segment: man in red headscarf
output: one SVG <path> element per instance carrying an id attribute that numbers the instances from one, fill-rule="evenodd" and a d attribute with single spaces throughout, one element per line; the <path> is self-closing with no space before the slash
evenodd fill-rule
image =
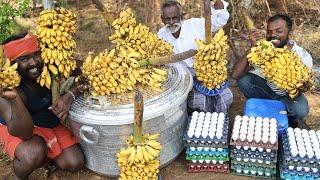
<path id="1" fill-rule="evenodd" d="M 36 169 L 42 166 L 49 159 L 54 161 L 59 168 L 72 172 L 76 171 L 82 168 L 84 164 L 84 158 L 83 153 L 78 144 L 78 139 L 72 135 L 70 131 L 60 123 L 60 120 L 66 120 L 70 106 L 75 97 L 79 93 L 76 87 L 72 87 L 69 92 L 63 95 L 53 104 L 50 90 L 39 85 L 36 80 L 41 73 L 43 65 L 41 58 L 37 40 L 33 34 L 27 34 L 15 36 L 8 39 L 4 42 L 2 47 L 4 56 L 13 62 L 18 62 L 18 72 L 21 77 L 21 82 L 19 86 L 11 92 L 4 92 L 0 98 L 0 142 L 3 146 L 3 150 L 13 159 L 13 168 L 16 179 L 27 179 L 29 175 Z"/>

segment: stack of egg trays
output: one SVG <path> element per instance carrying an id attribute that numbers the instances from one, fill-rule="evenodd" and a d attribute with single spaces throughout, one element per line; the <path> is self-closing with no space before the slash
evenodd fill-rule
<path id="1" fill-rule="evenodd" d="M 229 141 L 228 133 L 229 125 L 229 117 L 225 115 L 225 120 L 224 120 L 222 137 L 219 139 L 215 136 L 211 139 L 208 135 L 205 139 L 201 134 L 198 138 L 194 135 L 191 137 L 188 136 L 187 131 L 184 134 L 184 140 L 186 143 L 186 159 L 190 161 L 188 165 L 188 172 L 208 172 L 225 173 L 229 173 L 230 171 L 229 151 L 228 147 Z M 190 117 L 187 129 L 188 130 L 191 119 Z M 200 146 L 201 150 L 198 150 Z"/>
<path id="2" fill-rule="evenodd" d="M 282 146 L 281 151 L 282 149 L 282 155 L 280 159 L 280 174 L 281 178 L 286 179 L 320 179 L 320 161 L 315 158 L 316 157 L 310 158 L 306 157 L 302 158 L 299 156 L 293 157 L 290 153 L 290 147 L 288 141 L 288 137 L 286 133 L 284 133 L 282 137 Z"/>
<path id="3" fill-rule="evenodd" d="M 266 150 L 260 151 L 257 149 L 253 150 L 249 148 L 248 149 L 240 148 L 239 149 L 235 148 L 231 148 L 230 151 L 231 151 L 230 154 L 231 160 L 234 162 L 241 162 L 245 164 L 252 164 L 269 167 L 273 167 L 277 165 L 277 150 L 272 150 L 267 152 Z"/>
<path id="4" fill-rule="evenodd" d="M 264 143 L 261 141 L 258 143 L 254 141 L 250 142 L 246 139 L 242 142 L 239 138 L 235 141 L 231 137 L 230 143 L 231 149 L 230 147 L 231 154 L 230 152 L 231 162 L 231 173 L 236 175 L 240 175 L 256 177 L 276 179 L 277 173 L 276 169 L 277 159 L 278 142 L 277 141 L 273 144 L 269 142 Z M 251 149 L 254 147 L 255 151 L 262 153 L 262 157 L 256 159 L 257 164 L 251 162 L 250 158 L 247 159 L 248 155 L 253 153 Z M 265 157 L 274 157 L 269 159 L 270 164 L 266 161 L 263 163 L 258 163 L 263 160 L 264 154 L 265 152 Z M 235 151 L 242 150 L 242 155 L 236 155 Z M 242 161 L 238 161 L 240 157 Z"/>

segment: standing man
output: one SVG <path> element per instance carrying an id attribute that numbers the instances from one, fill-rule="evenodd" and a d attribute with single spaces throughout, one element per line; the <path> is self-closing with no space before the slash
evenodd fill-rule
<path id="1" fill-rule="evenodd" d="M 289 97 L 287 93 L 279 89 L 272 83 L 267 81 L 263 75 L 261 74 L 261 70 L 253 68 L 248 62 L 247 55 L 249 50 L 241 59 L 237 61 L 233 68 L 232 77 L 237 80 L 238 88 L 242 91 L 246 98 L 257 98 L 279 100 L 283 102 L 286 105 L 288 114 L 289 121 L 289 125 L 293 127 L 308 128 L 305 123 L 305 119 L 308 114 L 309 110 L 308 102 L 302 91 L 294 100 Z M 274 46 L 278 48 L 284 48 L 285 45 L 292 51 L 296 53 L 301 58 L 303 63 L 309 68 L 312 68 L 313 63 L 311 55 L 307 51 L 301 47 L 297 45 L 297 43 L 289 38 L 290 33 L 292 29 L 292 22 L 289 16 L 280 14 L 276 14 L 268 19 L 267 24 L 267 32 L 266 39 L 273 42 Z M 263 36 L 260 31 L 254 30 L 250 35 L 251 46 L 255 46 L 258 40 L 264 37 Z"/>
<path id="2" fill-rule="evenodd" d="M 80 170 L 84 164 L 84 156 L 77 139 L 67 128 L 60 123 L 60 120 L 64 120 L 67 118 L 71 103 L 79 92 L 75 86 L 71 88 L 68 92 L 60 97 L 56 102 L 52 104 L 52 98 L 50 90 L 39 85 L 36 80 L 41 75 L 43 64 L 41 58 L 36 36 L 29 34 L 20 35 L 11 37 L 3 43 L 4 56 L 14 63 L 18 63 L 18 72 L 21 77 L 20 86 L 12 91 L 0 93 L 0 143 L 3 147 L 3 149 L 13 160 L 13 167 L 15 179 L 27 179 L 32 172 L 43 165 L 49 159 L 54 161 L 60 169 L 72 172 Z"/>
<path id="3" fill-rule="evenodd" d="M 175 54 L 183 52 L 192 49 L 197 49 L 197 46 L 195 42 L 196 39 L 205 40 L 205 18 L 194 18 L 183 20 L 182 13 L 183 15 L 181 3 L 173 0 L 169 0 L 162 4 L 161 9 L 161 19 L 165 26 L 159 30 L 158 35 L 173 46 L 173 50 Z M 231 104 L 233 100 L 233 96 L 231 91 L 228 87 L 221 92 L 215 96 L 206 96 L 200 93 L 193 89 L 188 98 L 188 109 L 192 111 L 196 110 L 200 111 L 217 112 L 222 112 L 227 113 Z M 211 28 L 212 32 L 215 32 L 224 26 L 227 22 L 229 18 L 229 13 L 227 10 L 228 3 L 222 0 L 217 0 L 213 5 L 212 3 L 211 12 L 212 12 L 211 19 Z M 191 72 L 194 77 L 195 73 L 193 67 L 193 59 L 189 58 L 182 62 Z"/>

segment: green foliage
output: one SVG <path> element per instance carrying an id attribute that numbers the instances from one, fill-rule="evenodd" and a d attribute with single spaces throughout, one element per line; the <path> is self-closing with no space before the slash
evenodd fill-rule
<path id="1" fill-rule="evenodd" d="M 15 23 L 14 22 L 14 18 L 18 16 L 20 16 L 28 9 L 30 2 L 30 0 L 17 0 L 14 2 L 13 2 L 9 0 L 0 0 L 0 42 L 4 41 L 8 36 L 12 35 L 14 28 Z"/>

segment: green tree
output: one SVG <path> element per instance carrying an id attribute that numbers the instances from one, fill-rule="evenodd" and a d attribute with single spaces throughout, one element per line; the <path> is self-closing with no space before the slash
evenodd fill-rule
<path id="1" fill-rule="evenodd" d="M 15 27 L 14 19 L 15 17 L 20 16 L 28 9 L 30 2 L 30 0 L 17 0 L 13 2 L 12 0 L 0 0 L 0 42 L 4 41 L 4 40 L 14 32 L 14 25 Z"/>

